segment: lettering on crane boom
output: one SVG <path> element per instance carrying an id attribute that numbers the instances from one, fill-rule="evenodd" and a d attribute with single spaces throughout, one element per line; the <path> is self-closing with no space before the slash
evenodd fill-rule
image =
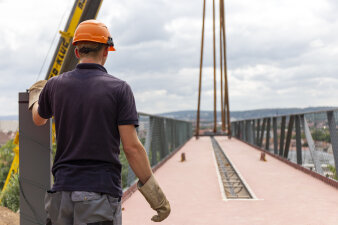
<path id="1" fill-rule="evenodd" d="M 63 38 L 62 44 L 61 45 L 57 56 L 51 72 L 50 77 L 57 76 L 59 74 L 64 58 L 70 43 L 68 42 Z"/>
<path id="2" fill-rule="evenodd" d="M 86 0 L 82 0 L 78 2 L 78 7 L 81 9 L 83 9 L 83 7 L 85 3 Z"/>

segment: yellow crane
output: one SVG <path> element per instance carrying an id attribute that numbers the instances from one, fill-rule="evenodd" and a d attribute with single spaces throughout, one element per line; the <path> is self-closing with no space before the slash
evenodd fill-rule
<path id="1" fill-rule="evenodd" d="M 45 79 L 47 80 L 62 73 L 73 69 L 77 63 L 77 59 L 74 54 L 74 46 L 70 45 L 76 28 L 79 23 L 85 20 L 90 19 L 95 19 L 99 10 L 103 0 L 75 0 L 72 10 L 69 17 L 64 31 L 59 31 L 61 35 L 55 52 L 47 73 Z M 13 142 L 15 146 L 12 151 L 16 154 L 15 155 L 1 193 L 2 193 L 4 192 L 7 187 L 12 174 L 16 174 L 18 172 L 19 164 L 19 130 L 15 137 Z M 55 127 L 53 122 L 53 134 L 55 134 Z M 53 135 L 53 142 L 55 142 L 55 135 Z M 3 195 L 1 194 L 0 197 L 0 202 Z"/>

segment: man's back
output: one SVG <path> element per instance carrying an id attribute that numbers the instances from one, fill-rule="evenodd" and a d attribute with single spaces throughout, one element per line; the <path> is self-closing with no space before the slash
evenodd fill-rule
<path id="1" fill-rule="evenodd" d="M 117 196 L 122 196 L 121 183 L 121 165 L 119 161 L 119 156 L 120 136 L 118 130 L 118 125 L 125 124 L 138 124 L 137 114 L 133 95 L 128 84 L 108 74 L 103 66 L 97 64 L 83 63 L 78 65 L 75 70 L 65 73 L 48 81 L 43 91 L 40 96 L 39 106 L 39 114 L 43 117 L 47 118 L 53 115 L 55 120 L 57 143 L 57 150 L 52 172 L 55 178 L 53 190 L 58 191 L 89 191 L 107 193 Z"/>

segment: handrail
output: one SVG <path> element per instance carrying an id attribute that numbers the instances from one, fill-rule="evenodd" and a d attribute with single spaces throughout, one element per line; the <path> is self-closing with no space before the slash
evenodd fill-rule
<path id="1" fill-rule="evenodd" d="M 174 118 L 161 116 L 152 114 L 150 114 L 142 112 L 138 112 L 139 115 L 144 116 L 148 116 L 164 119 L 169 119 L 182 122 L 187 122 L 191 123 L 190 121 L 186 120 L 182 120 Z"/>
<path id="2" fill-rule="evenodd" d="M 282 114 L 274 115 L 270 115 L 259 117 L 255 117 L 243 119 L 236 119 L 230 122 L 233 122 L 249 120 L 261 119 L 266 118 L 275 117 L 277 118 L 285 116 L 298 116 L 307 114 L 322 113 L 326 113 L 328 111 L 338 111 L 338 107 L 334 107 L 327 110 L 321 110 L 323 109 L 318 110 L 303 112 L 296 113 Z"/>

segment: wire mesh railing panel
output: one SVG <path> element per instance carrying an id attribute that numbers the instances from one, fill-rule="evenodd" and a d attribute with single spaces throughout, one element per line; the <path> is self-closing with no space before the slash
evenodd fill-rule
<path id="1" fill-rule="evenodd" d="M 273 117 L 251 119 L 232 122 L 232 131 L 237 138 L 267 151 L 271 153 L 282 157 L 294 163 L 316 172 L 322 175 L 333 179 L 337 179 L 338 156 L 338 135 L 337 131 L 338 117 L 338 110 L 334 111 L 328 111 L 299 114 L 285 115 Z"/>
<path id="2" fill-rule="evenodd" d="M 320 173 L 325 176 L 332 176 L 332 169 L 335 165 L 333 151 L 331 141 L 330 131 L 328 123 L 327 113 L 314 113 L 305 115 L 306 120 L 312 137 L 313 138 L 314 146 L 313 150 L 309 147 L 309 143 L 304 140 L 305 144 L 302 154 L 304 155 L 303 160 L 303 166 L 307 167 L 312 170 L 315 169 L 316 161 L 317 160 L 320 167 Z"/>
<path id="3" fill-rule="evenodd" d="M 137 128 L 138 136 L 140 140 L 144 146 L 148 155 L 149 160 L 152 167 L 154 167 L 160 163 L 167 158 L 170 154 L 176 150 L 184 144 L 191 138 L 193 133 L 192 128 L 192 123 L 187 121 L 178 120 L 157 116 L 141 113 L 139 113 L 139 127 Z M 136 177 L 125 158 L 124 154 L 121 153 L 122 157 L 121 161 L 122 163 L 122 180 L 123 188 L 126 188 L 130 186 L 136 181 Z"/>

